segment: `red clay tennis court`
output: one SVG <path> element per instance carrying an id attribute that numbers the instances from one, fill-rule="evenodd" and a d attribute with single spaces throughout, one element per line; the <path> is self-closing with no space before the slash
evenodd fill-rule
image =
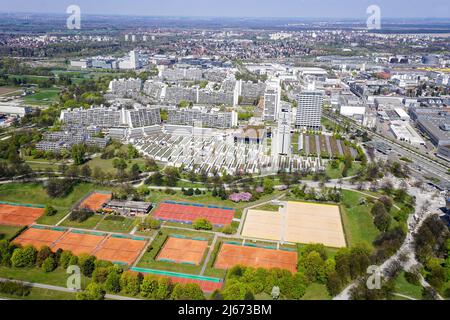
<path id="1" fill-rule="evenodd" d="M 224 243 L 221 247 L 215 263 L 215 268 L 222 269 L 228 269 L 234 266 L 239 265 L 254 267 L 258 268 L 259 267 L 267 269 L 277 268 L 289 270 L 294 273 L 297 272 L 297 253 L 288 251 L 243 246 L 228 244 Z"/>
<path id="2" fill-rule="evenodd" d="M 25 231 L 18 237 L 14 240 L 14 243 L 19 244 L 23 246 L 31 245 L 38 249 L 44 246 L 52 247 L 55 242 L 64 235 L 65 231 L 61 231 L 46 229 L 42 229 L 30 228 Z"/>
<path id="3" fill-rule="evenodd" d="M 191 223 L 198 219 L 203 218 L 218 226 L 231 225 L 236 210 L 229 208 L 225 208 L 195 204 L 169 202 L 165 202 L 159 204 L 154 214 L 154 217 L 161 220 L 176 222 Z"/>
<path id="4" fill-rule="evenodd" d="M 52 247 L 52 250 L 55 251 L 59 249 L 70 251 L 75 255 L 86 254 L 92 254 L 97 247 L 106 237 L 106 235 L 98 235 L 82 233 L 68 232 Z"/>
<path id="5" fill-rule="evenodd" d="M 34 222 L 44 214 L 45 210 L 44 208 L 39 208 L 30 206 L 26 206 L 7 204 L 0 204 L 0 225 L 21 226 L 25 226 L 33 224 Z"/>
<path id="6" fill-rule="evenodd" d="M 170 237 L 166 242 L 164 246 L 158 256 L 156 260 L 162 261 L 178 263 L 184 263 L 188 264 L 199 265 L 203 258 L 205 252 L 208 246 L 208 242 L 196 240 L 175 238 L 176 237 Z"/>
<path id="7" fill-rule="evenodd" d="M 176 283 L 185 284 L 191 283 L 198 284 L 203 292 L 212 292 L 216 290 L 221 289 L 223 285 L 222 279 L 188 274 L 166 271 L 162 270 L 148 269 L 134 267 L 130 269 L 133 272 L 137 272 L 143 274 L 149 274 L 154 276 L 158 278 L 166 278 L 170 279 L 172 283 Z"/>
<path id="8" fill-rule="evenodd" d="M 113 236 L 107 239 L 94 254 L 98 259 L 105 260 L 113 262 L 117 262 L 126 263 L 132 265 L 136 260 L 139 256 L 141 252 L 145 247 L 147 242 L 143 240 L 138 240 L 123 238 L 117 238 Z"/>
<path id="9" fill-rule="evenodd" d="M 93 193 L 87 197 L 80 205 L 80 208 L 85 208 L 90 210 L 94 212 L 96 212 L 102 208 L 104 204 L 111 200 L 112 195 L 107 193 Z"/>

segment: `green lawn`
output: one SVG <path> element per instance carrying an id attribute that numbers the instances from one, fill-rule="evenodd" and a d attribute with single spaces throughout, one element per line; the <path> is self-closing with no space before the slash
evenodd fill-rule
<path id="1" fill-rule="evenodd" d="M 61 226 L 77 228 L 84 229 L 94 229 L 97 225 L 103 218 L 103 215 L 97 214 L 96 214 L 83 221 L 84 222 L 71 221 L 68 219 L 64 220 L 61 224 Z"/>
<path id="2" fill-rule="evenodd" d="M 326 286 L 321 284 L 313 283 L 306 289 L 306 293 L 305 294 L 301 299 L 302 300 L 330 300 L 331 298 L 327 290 Z"/>
<path id="3" fill-rule="evenodd" d="M 397 278 L 395 282 L 395 292 L 401 294 L 420 300 L 422 297 L 422 292 L 423 288 L 419 285 L 414 285 L 409 283 L 405 278 L 405 273 L 401 272 Z"/>
<path id="4" fill-rule="evenodd" d="M 29 95 L 24 97 L 24 101 L 27 103 L 32 104 L 49 104 L 58 101 L 59 95 L 59 90 L 57 89 L 45 89 L 37 91 L 35 94 Z"/>
<path id="5" fill-rule="evenodd" d="M 63 198 L 50 198 L 41 184 L 31 183 L 18 184 L 18 183 L 0 185 L 0 201 L 7 201 L 26 204 L 50 205 L 57 209 L 58 213 L 54 216 L 49 217 L 45 216 L 41 217 L 37 222 L 41 224 L 52 225 L 56 224 L 59 221 L 67 214 L 72 206 L 84 196 L 91 191 L 96 189 L 95 185 L 86 183 L 81 183 L 75 186 L 72 192 L 67 196 Z"/>
<path id="6" fill-rule="evenodd" d="M 128 218 L 120 216 L 105 216 L 103 220 L 98 224 L 97 230 L 105 231 L 109 232 L 126 233 L 130 233 L 132 230 L 135 224 L 136 219 L 134 218 Z"/>
<path id="7" fill-rule="evenodd" d="M 0 240 L 6 239 L 7 240 L 11 239 L 14 236 L 23 228 L 21 227 L 1 225 L 0 226 Z"/>
<path id="8" fill-rule="evenodd" d="M 342 205 L 340 207 L 347 243 L 350 246 L 360 243 L 365 243 L 371 246 L 374 239 L 378 236 L 379 232 L 375 225 L 374 225 L 372 216 L 370 212 L 371 208 L 370 204 L 363 205 L 359 205 L 359 200 L 365 196 L 363 195 L 352 191 L 344 190 L 342 191 L 343 197 Z"/>
<path id="9" fill-rule="evenodd" d="M 269 204 L 266 204 L 259 206 L 253 209 L 255 210 L 270 211 L 274 212 L 278 212 L 280 207 L 281 206 Z"/>
<path id="10" fill-rule="evenodd" d="M 0 297 L 5 298 L 16 300 L 76 300 L 76 293 L 72 293 L 53 290 L 38 288 L 33 286 L 29 295 L 21 297 L 15 295 L 11 295 L 3 293 L 0 293 Z"/>
<path id="11" fill-rule="evenodd" d="M 48 273 L 43 272 L 40 268 L 11 268 L 0 266 L 0 277 L 3 278 L 19 280 L 28 282 L 45 284 L 66 287 L 67 283 L 68 275 L 65 270 L 61 268 L 57 268 L 55 271 Z M 85 287 L 91 280 L 83 276 L 81 281 L 82 287 Z"/>
<path id="12" fill-rule="evenodd" d="M 98 157 L 91 160 L 86 163 L 87 164 L 93 169 L 97 167 L 101 168 L 104 172 L 112 173 L 116 173 L 117 171 L 113 166 L 113 160 L 115 159 L 102 159 Z M 127 163 L 127 170 L 129 170 L 135 163 L 138 164 L 143 170 L 145 160 L 143 159 L 135 159 L 126 161 Z"/>
<path id="13" fill-rule="evenodd" d="M 344 169 L 344 164 L 342 163 L 341 162 L 339 168 L 335 169 L 332 168 L 330 164 L 327 166 L 326 171 L 327 176 L 328 176 L 332 179 L 338 179 L 343 178 L 342 173 L 343 167 Z M 348 171 L 347 177 L 350 177 L 356 175 L 359 170 L 360 170 L 362 166 L 360 162 L 356 162 L 354 161 L 351 168 Z"/>

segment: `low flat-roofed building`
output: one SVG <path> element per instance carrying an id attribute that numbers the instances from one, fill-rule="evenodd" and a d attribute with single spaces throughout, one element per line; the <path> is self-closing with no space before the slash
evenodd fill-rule
<path id="1" fill-rule="evenodd" d="M 406 122 L 399 120 L 401 121 L 392 121 L 391 124 L 390 128 L 397 140 L 406 142 L 412 145 L 425 145 L 425 142 L 420 136 L 412 127 L 409 123 L 404 123 Z"/>
<path id="2" fill-rule="evenodd" d="M 121 214 L 125 215 L 148 214 L 152 208 L 153 207 L 152 203 L 144 202 L 133 201 L 129 201 L 111 200 L 105 205 L 105 209 L 108 209 L 113 210 Z"/>
<path id="3" fill-rule="evenodd" d="M 394 110 L 395 112 L 401 120 L 405 121 L 409 121 L 410 119 L 409 115 L 408 115 L 404 109 L 400 108 L 395 108 Z"/>
<path id="4" fill-rule="evenodd" d="M 0 114 L 15 115 L 20 116 L 24 116 L 27 114 L 32 112 L 32 108 L 28 106 L 23 106 L 11 104 L 0 104 Z"/>

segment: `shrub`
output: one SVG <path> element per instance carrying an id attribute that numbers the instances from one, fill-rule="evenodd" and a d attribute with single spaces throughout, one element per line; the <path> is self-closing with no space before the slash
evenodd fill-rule
<path id="1" fill-rule="evenodd" d="M 193 226 L 196 230 L 212 230 L 213 228 L 212 224 L 207 219 L 201 218 L 194 221 Z"/>
<path id="2" fill-rule="evenodd" d="M 49 257 L 45 259 L 42 265 L 42 270 L 46 273 L 48 273 L 53 271 L 56 269 L 57 265 L 53 257 Z"/>
<path id="3" fill-rule="evenodd" d="M 86 220 L 94 215 L 94 212 L 91 211 L 87 209 L 83 209 L 79 210 L 75 210 L 70 213 L 69 218 L 68 216 L 69 221 L 76 221 L 80 223 L 84 222 Z"/>
<path id="4" fill-rule="evenodd" d="M 13 267 L 21 268 L 24 267 L 33 267 L 35 264 L 36 260 L 37 252 L 35 248 L 31 246 L 27 246 L 27 247 L 15 249 L 11 258 L 11 262 Z"/>
<path id="5" fill-rule="evenodd" d="M 17 296 L 22 297 L 27 296 L 29 295 L 31 290 L 30 286 L 22 284 L 23 283 L 12 281 L 0 281 L 0 292 L 3 293 Z"/>
<path id="6" fill-rule="evenodd" d="M 48 216 L 52 216 L 56 215 L 58 211 L 53 207 L 48 205 L 47 205 L 45 209 L 45 215 Z"/>

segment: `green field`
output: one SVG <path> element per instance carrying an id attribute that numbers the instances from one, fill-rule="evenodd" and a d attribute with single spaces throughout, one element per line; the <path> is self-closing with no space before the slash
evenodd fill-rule
<path id="1" fill-rule="evenodd" d="M 0 266 L 0 277 L 2 278 L 19 280 L 28 282 L 45 284 L 64 287 L 67 287 L 67 281 L 68 275 L 64 269 L 58 268 L 52 272 L 48 273 L 43 272 L 40 268 L 11 268 Z M 81 281 L 82 287 L 85 287 L 91 280 L 83 276 Z"/>
<path id="2" fill-rule="evenodd" d="M 360 243 L 365 243 L 371 246 L 374 239 L 378 236 L 379 232 L 377 228 L 375 227 L 371 213 L 371 205 L 369 204 L 359 205 L 359 200 L 365 196 L 361 194 L 353 191 L 344 190 L 342 191 L 343 197 L 342 205 L 340 205 L 343 224 L 346 235 L 347 244 L 350 246 Z"/>
<path id="3" fill-rule="evenodd" d="M 31 104 L 50 104 L 54 102 L 58 101 L 59 95 L 59 90 L 57 89 L 45 89 L 37 91 L 35 94 L 25 96 L 24 99 L 25 102 Z"/>
<path id="4" fill-rule="evenodd" d="M 419 285 L 410 284 L 405 278 L 405 273 L 401 272 L 397 278 L 395 282 L 395 292 L 401 294 L 405 295 L 412 298 L 420 300 L 422 297 L 422 292 L 423 288 Z"/>
<path id="5" fill-rule="evenodd" d="M 23 227 L 0 225 L 0 240 L 6 239 L 7 240 L 8 240 L 15 236 L 22 228 Z"/>
<path id="6" fill-rule="evenodd" d="M 103 218 L 103 215 L 97 214 L 96 214 L 83 221 L 84 222 L 71 221 L 68 219 L 64 220 L 61 224 L 61 226 L 68 227 L 84 229 L 94 229 L 97 225 Z"/>
<path id="7" fill-rule="evenodd" d="M 132 230 L 135 224 L 136 219 L 134 218 L 128 218 L 120 216 L 105 216 L 100 222 L 97 227 L 96 230 L 106 231 L 109 232 L 126 233 L 130 233 Z"/>
<path id="8" fill-rule="evenodd" d="M 86 163 L 88 165 L 93 169 L 97 167 L 102 169 L 104 172 L 111 173 L 116 173 L 117 171 L 118 170 L 113 167 L 113 160 L 115 159 L 102 159 L 98 157 L 91 160 Z M 129 170 L 134 164 L 138 164 L 139 165 L 141 169 L 143 169 L 145 160 L 143 159 L 135 159 L 131 160 L 127 160 L 127 170 Z"/>
<path id="9" fill-rule="evenodd" d="M 0 293 L 0 297 L 15 300 L 76 300 L 76 293 L 72 293 L 53 290 L 34 287 L 31 290 L 29 295 L 21 297 L 15 295 L 11 295 L 3 293 Z"/>
<path id="10" fill-rule="evenodd" d="M 54 225 L 59 221 L 69 212 L 70 208 L 80 200 L 84 196 L 91 191 L 96 189 L 95 185 L 86 183 L 81 183 L 75 186 L 72 192 L 67 196 L 63 198 L 50 198 L 41 184 L 31 183 L 18 184 L 19 183 L 0 185 L 0 201 L 7 201 L 27 204 L 50 205 L 57 209 L 58 213 L 54 216 L 49 217 L 44 216 L 37 220 L 39 224 Z"/>
<path id="11" fill-rule="evenodd" d="M 344 163 L 340 163 L 339 168 L 335 169 L 333 169 L 330 164 L 327 166 L 326 171 L 327 176 L 331 179 L 338 179 L 343 178 L 342 173 L 344 167 Z M 362 166 L 360 162 L 353 161 L 352 166 L 348 171 L 347 177 L 351 177 L 357 174 L 359 170 L 360 170 Z"/>
<path id="12" fill-rule="evenodd" d="M 331 298 L 325 285 L 314 283 L 307 287 L 305 295 L 300 299 L 302 300 L 330 300 Z"/>

